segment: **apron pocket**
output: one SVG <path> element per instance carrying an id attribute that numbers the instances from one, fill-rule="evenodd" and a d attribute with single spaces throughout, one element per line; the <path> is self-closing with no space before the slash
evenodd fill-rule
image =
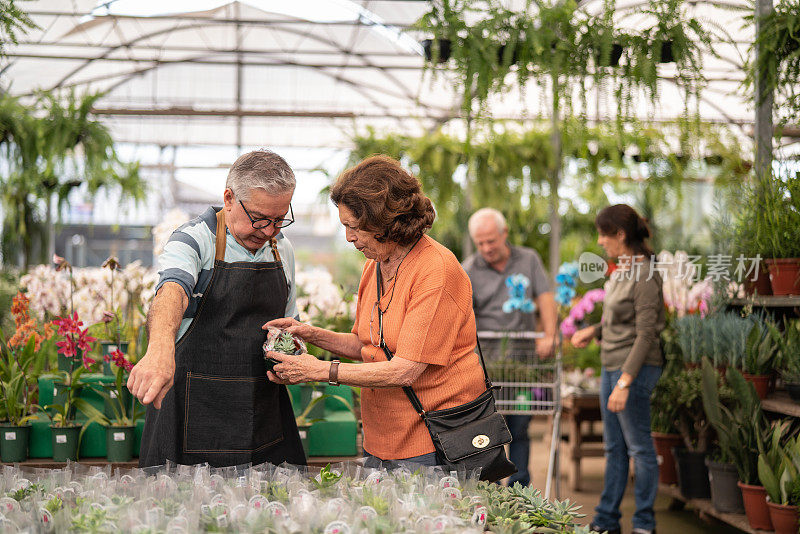
<path id="1" fill-rule="evenodd" d="M 248 453 L 261 450 L 281 441 L 283 437 L 280 409 L 279 386 L 271 383 L 264 377 L 238 377 L 206 375 L 188 372 L 186 387 L 186 411 L 184 419 L 184 453 Z"/>

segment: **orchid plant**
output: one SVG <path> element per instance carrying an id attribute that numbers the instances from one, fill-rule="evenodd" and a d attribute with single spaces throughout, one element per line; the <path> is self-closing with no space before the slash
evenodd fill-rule
<path id="1" fill-rule="evenodd" d="M 586 317 L 594 312 L 596 304 L 603 302 L 605 295 L 605 289 L 593 289 L 586 292 L 580 300 L 570 310 L 569 314 L 562 322 L 560 328 L 563 335 L 568 337 L 575 333 L 578 329 L 578 323 L 585 320 Z"/>
<path id="2" fill-rule="evenodd" d="M 2 407 L 6 418 L 12 426 L 21 426 L 31 419 L 32 393 L 36 378 L 43 368 L 46 355 L 41 349 L 42 343 L 53 336 L 52 325 L 48 324 L 44 325 L 43 332 L 40 332 L 35 320 L 29 315 L 29 301 L 25 294 L 20 292 L 12 299 L 12 308 L 16 329 L 14 335 L 7 340 L 0 330 L 0 390 L 3 396 Z"/>
<path id="3" fill-rule="evenodd" d="M 83 328 L 83 323 L 76 314 L 70 316 L 59 318 L 52 323 L 59 327 L 57 333 L 63 339 L 57 343 L 58 353 L 67 359 L 69 363 L 69 371 L 64 370 L 59 372 L 61 384 L 65 385 L 64 402 L 60 404 L 52 404 L 45 407 L 53 422 L 54 426 L 67 427 L 73 422 L 75 408 L 86 414 L 91 409 L 91 405 L 83 399 L 79 399 L 79 394 L 84 385 L 80 383 L 81 376 L 96 361 L 87 354 L 91 349 L 90 344 L 97 340 L 88 334 L 88 328 Z M 50 415 L 50 409 L 55 411 L 55 415 Z"/>

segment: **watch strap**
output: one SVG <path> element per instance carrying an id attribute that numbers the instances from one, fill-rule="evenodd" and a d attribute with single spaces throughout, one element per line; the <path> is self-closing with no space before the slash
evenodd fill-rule
<path id="1" fill-rule="evenodd" d="M 339 385 L 338 377 L 338 373 L 340 361 L 341 360 L 335 359 L 331 361 L 329 373 L 329 378 L 328 382 L 330 385 L 337 386 Z"/>

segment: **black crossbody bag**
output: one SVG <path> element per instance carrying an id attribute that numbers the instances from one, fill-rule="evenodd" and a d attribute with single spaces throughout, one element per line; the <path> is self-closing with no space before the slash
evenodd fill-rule
<path id="1" fill-rule="evenodd" d="M 507 458 L 504 446 L 513 440 L 504 418 L 496 410 L 493 391 L 501 388 L 492 384 L 487 372 L 479 342 L 476 337 L 477 346 L 486 385 L 486 391 L 470 402 L 450 408 L 426 412 L 412 387 L 402 387 L 415 410 L 423 420 L 429 432 L 437 454 L 437 462 L 441 465 L 451 465 L 465 468 L 468 472 L 476 468 L 480 468 L 480 479 L 493 482 L 516 473 L 517 469 Z M 382 324 L 383 313 L 378 305 L 378 320 L 380 345 L 388 361 L 392 359 L 393 355 L 386 345 L 383 335 Z M 382 278 L 379 264 L 376 264 L 377 296 L 381 295 Z"/>

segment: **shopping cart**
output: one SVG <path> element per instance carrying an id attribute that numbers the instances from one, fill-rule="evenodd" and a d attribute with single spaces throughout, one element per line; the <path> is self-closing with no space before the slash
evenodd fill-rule
<path id="1" fill-rule="evenodd" d="M 553 424 L 549 455 L 547 477 L 544 497 L 550 499 L 552 481 L 555 485 L 555 498 L 559 497 L 560 490 L 559 471 L 559 457 L 561 402 L 560 388 L 562 371 L 562 362 L 560 346 L 560 338 L 552 356 L 541 358 L 536 354 L 535 339 L 544 337 L 544 333 L 528 331 L 511 332 L 491 331 L 479 331 L 478 336 L 488 372 L 493 383 L 502 388 L 494 393 L 498 412 L 508 415 L 548 415 L 553 417 Z"/>

